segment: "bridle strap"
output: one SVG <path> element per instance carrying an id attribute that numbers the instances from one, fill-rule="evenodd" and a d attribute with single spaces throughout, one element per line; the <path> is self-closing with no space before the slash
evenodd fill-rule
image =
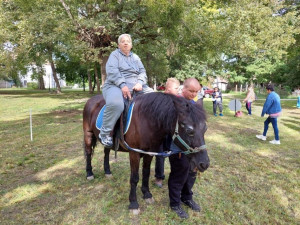
<path id="1" fill-rule="evenodd" d="M 181 148 L 175 144 L 175 138 L 176 139 L 188 150 L 184 151 L 181 149 L 180 149 L 181 151 L 158 152 L 148 152 L 140 149 L 132 148 L 127 144 L 125 140 L 124 140 L 120 142 L 121 146 L 122 144 L 126 145 L 122 147 L 126 148 L 125 149 L 134 151 L 139 153 L 146 154 L 153 156 L 159 156 L 168 157 L 173 154 L 182 153 L 186 155 L 188 154 L 200 152 L 202 150 L 206 150 L 206 145 L 202 145 L 198 147 L 194 148 L 191 148 L 180 136 L 178 130 L 178 118 L 177 120 L 175 130 L 175 131 L 172 137 L 173 141 L 174 144 L 179 148 Z"/>
<path id="2" fill-rule="evenodd" d="M 194 148 L 191 148 L 180 136 L 178 130 L 178 118 L 177 120 L 175 130 L 175 131 L 172 137 L 174 143 L 176 146 L 175 140 L 177 139 L 187 150 L 185 151 L 183 151 L 181 152 L 187 155 L 188 154 L 199 152 L 202 150 L 206 150 L 206 145 L 202 145 L 198 147 Z M 177 147 L 179 147 L 178 145 Z"/>

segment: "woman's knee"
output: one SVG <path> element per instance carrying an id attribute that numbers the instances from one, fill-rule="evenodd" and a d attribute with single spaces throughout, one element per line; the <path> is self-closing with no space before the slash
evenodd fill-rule
<path id="1" fill-rule="evenodd" d="M 124 110 L 124 103 L 123 98 L 121 102 L 119 99 L 112 99 L 111 101 L 107 102 L 107 107 L 108 107 L 114 110 L 114 111 L 121 112 Z"/>

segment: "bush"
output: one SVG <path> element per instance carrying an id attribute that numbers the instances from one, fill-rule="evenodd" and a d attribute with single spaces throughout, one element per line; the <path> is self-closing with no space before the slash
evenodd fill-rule
<path id="1" fill-rule="evenodd" d="M 34 82 L 28 82 L 27 84 L 27 88 L 30 89 L 38 89 L 38 84 Z"/>

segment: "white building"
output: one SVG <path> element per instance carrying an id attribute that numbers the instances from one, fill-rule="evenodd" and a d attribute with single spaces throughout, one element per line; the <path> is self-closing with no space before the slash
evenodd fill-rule
<path id="1" fill-rule="evenodd" d="M 48 88 L 56 88 L 56 84 L 54 79 L 50 63 L 48 63 L 43 65 L 44 74 L 43 78 L 46 90 Z M 25 76 L 20 76 L 20 79 L 23 87 L 27 87 L 27 83 L 29 82 L 33 82 L 37 83 L 37 80 L 32 80 L 31 75 L 32 77 L 33 71 L 33 69 L 32 71 L 33 66 L 31 66 Z M 57 75 L 60 85 L 60 87 L 65 87 L 66 85 L 66 81 L 62 79 L 60 79 L 60 75 L 58 73 Z"/>
<path id="2" fill-rule="evenodd" d="M 215 79 L 214 78 L 213 87 L 218 87 L 220 90 L 225 91 L 226 91 L 228 83 L 228 81 L 222 78 L 218 77 Z"/>

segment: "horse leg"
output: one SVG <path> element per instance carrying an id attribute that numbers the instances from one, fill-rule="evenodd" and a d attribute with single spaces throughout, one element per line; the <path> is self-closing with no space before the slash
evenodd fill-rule
<path id="1" fill-rule="evenodd" d="M 140 155 L 139 153 L 133 152 L 132 151 L 129 153 L 130 161 L 131 172 L 130 181 L 130 192 L 129 199 L 130 203 L 129 208 L 132 212 L 132 213 L 136 215 L 139 214 L 139 206 L 136 195 L 136 190 L 137 184 L 139 180 L 139 171 Z"/>
<path id="2" fill-rule="evenodd" d="M 142 179 L 142 185 L 141 189 L 143 194 L 143 197 L 147 203 L 151 203 L 150 204 L 154 202 L 154 200 L 151 193 L 150 194 L 149 185 L 150 169 L 151 163 L 153 156 L 147 155 L 145 155 L 143 161 Z"/>
<path id="3" fill-rule="evenodd" d="M 92 169 L 91 161 L 94 148 L 96 144 L 96 138 L 93 133 L 89 131 L 85 131 L 84 134 L 84 152 L 86 160 L 86 176 L 88 180 L 90 180 L 94 179 L 94 175 Z"/>
<path id="4" fill-rule="evenodd" d="M 104 168 L 105 176 L 108 177 L 112 177 L 112 173 L 111 173 L 109 160 L 110 148 L 106 148 L 105 146 L 104 151 Z"/>

